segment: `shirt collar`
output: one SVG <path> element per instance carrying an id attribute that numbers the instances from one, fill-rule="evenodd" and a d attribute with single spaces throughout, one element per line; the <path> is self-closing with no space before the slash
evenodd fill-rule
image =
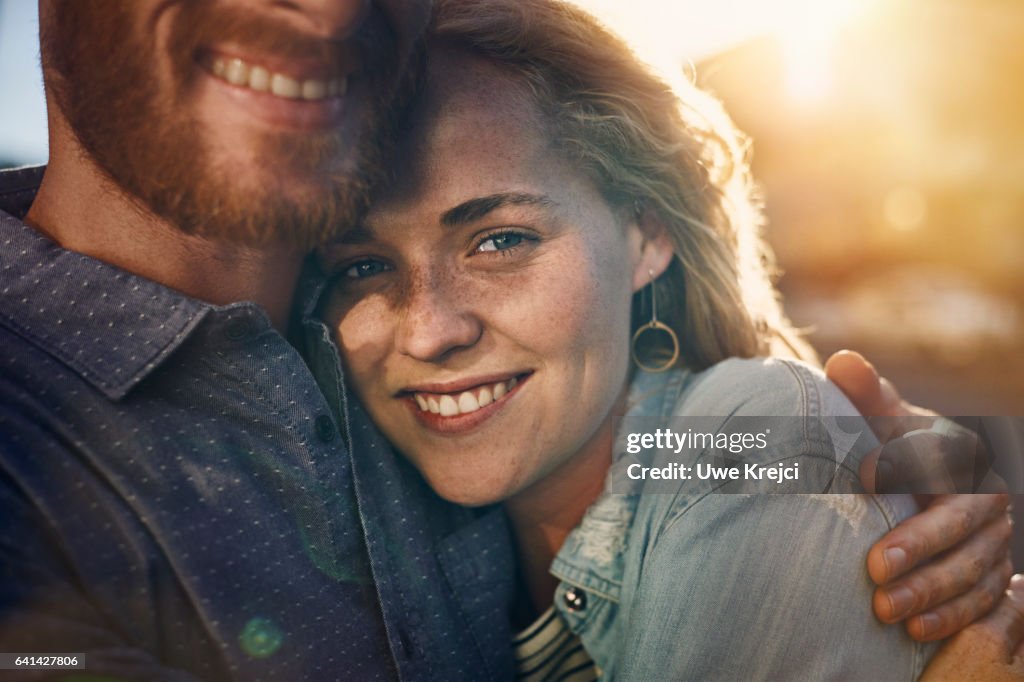
<path id="1" fill-rule="evenodd" d="M 22 222 L 42 178 L 42 167 L 0 172 L 0 294 L 3 300 L 0 323 L 64 363 L 112 400 L 120 400 L 180 346 L 212 307 L 163 286 L 87 256 L 64 249 Z"/>

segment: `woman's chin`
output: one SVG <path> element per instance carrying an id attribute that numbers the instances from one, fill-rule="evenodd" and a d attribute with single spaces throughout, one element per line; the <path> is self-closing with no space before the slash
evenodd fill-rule
<path id="1" fill-rule="evenodd" d="M 502 485 L 484 484 L 479 480 L 469 481 L 448 479 L 444 480 L 436 480 L 426 475 L 427 482 L 438 495 L 449 502 L 468 507 L 479 507 L 499 503 L 509 498 L 514 492 L 509 485 Z"/>

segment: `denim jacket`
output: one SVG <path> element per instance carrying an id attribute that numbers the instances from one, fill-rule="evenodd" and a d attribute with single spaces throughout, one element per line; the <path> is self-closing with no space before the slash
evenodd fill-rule
<path id="1" fill-rule="evenodd" d="M 554 604 L 592 656 L 605 679 L 650 680 L 816 680 L 835 679 L 916 680 L 934 649 L 911 640 L 901 626 L 880 624 L 871 613 L 873 587 L 864 567 L 868 550 L 877 539 L 915 511 L 911 497 L 856 495 L 858 459 L 874 441 L 847 456 L 820 494 L 724 494 L 716 489 L 722 483 L 703 480 L 672 482 L 669 492 L 614 494 L 610 488 L 594 504 L 564 544 L 551 569 L 561 581 Z M 805 466 L 834 457 L 832 440 L 812 431 L 818 417 L 858 415 L 842 394 L 815 369 L 798 362 L 770 359 L 729 360 L 701 373 L 638 374 L 631 385 L 628 417 L 659 415 L 684 418 L 723 414 L 722 422 L 744 416 L 787 416 L 790 433 L 779 434 L 768 458 L 799 458 Z"/>

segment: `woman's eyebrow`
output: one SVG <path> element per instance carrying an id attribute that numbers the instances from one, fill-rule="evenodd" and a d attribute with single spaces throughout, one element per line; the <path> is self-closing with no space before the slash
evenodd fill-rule
<path id="1" fill-rule="evenodd" d="M 472 222 L 481 218 L 493 211 L 509 205 L 536 205 L 548 207 L 554 206 L 556 202 L 546 195 L 512 192 L 503 192 L 468 200 L 444 212 L 441 217 L 441 224 L 450 227 Z"/>

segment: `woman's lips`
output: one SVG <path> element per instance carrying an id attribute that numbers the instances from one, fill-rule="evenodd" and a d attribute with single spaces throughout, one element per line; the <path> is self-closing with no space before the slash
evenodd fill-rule
<path id="1" fill-rule="evenodd" d="M 524 373 L 501 380 L 478 383 L 471 388 L 449 392 L 413 390 L 403 392 L 402 398 L 420 422 L 431 429 L 443 433 L 458 433 L 470 430 L 482 423 L 504 407 L 510 397 L 518 392 L 532 373 Z"/>

